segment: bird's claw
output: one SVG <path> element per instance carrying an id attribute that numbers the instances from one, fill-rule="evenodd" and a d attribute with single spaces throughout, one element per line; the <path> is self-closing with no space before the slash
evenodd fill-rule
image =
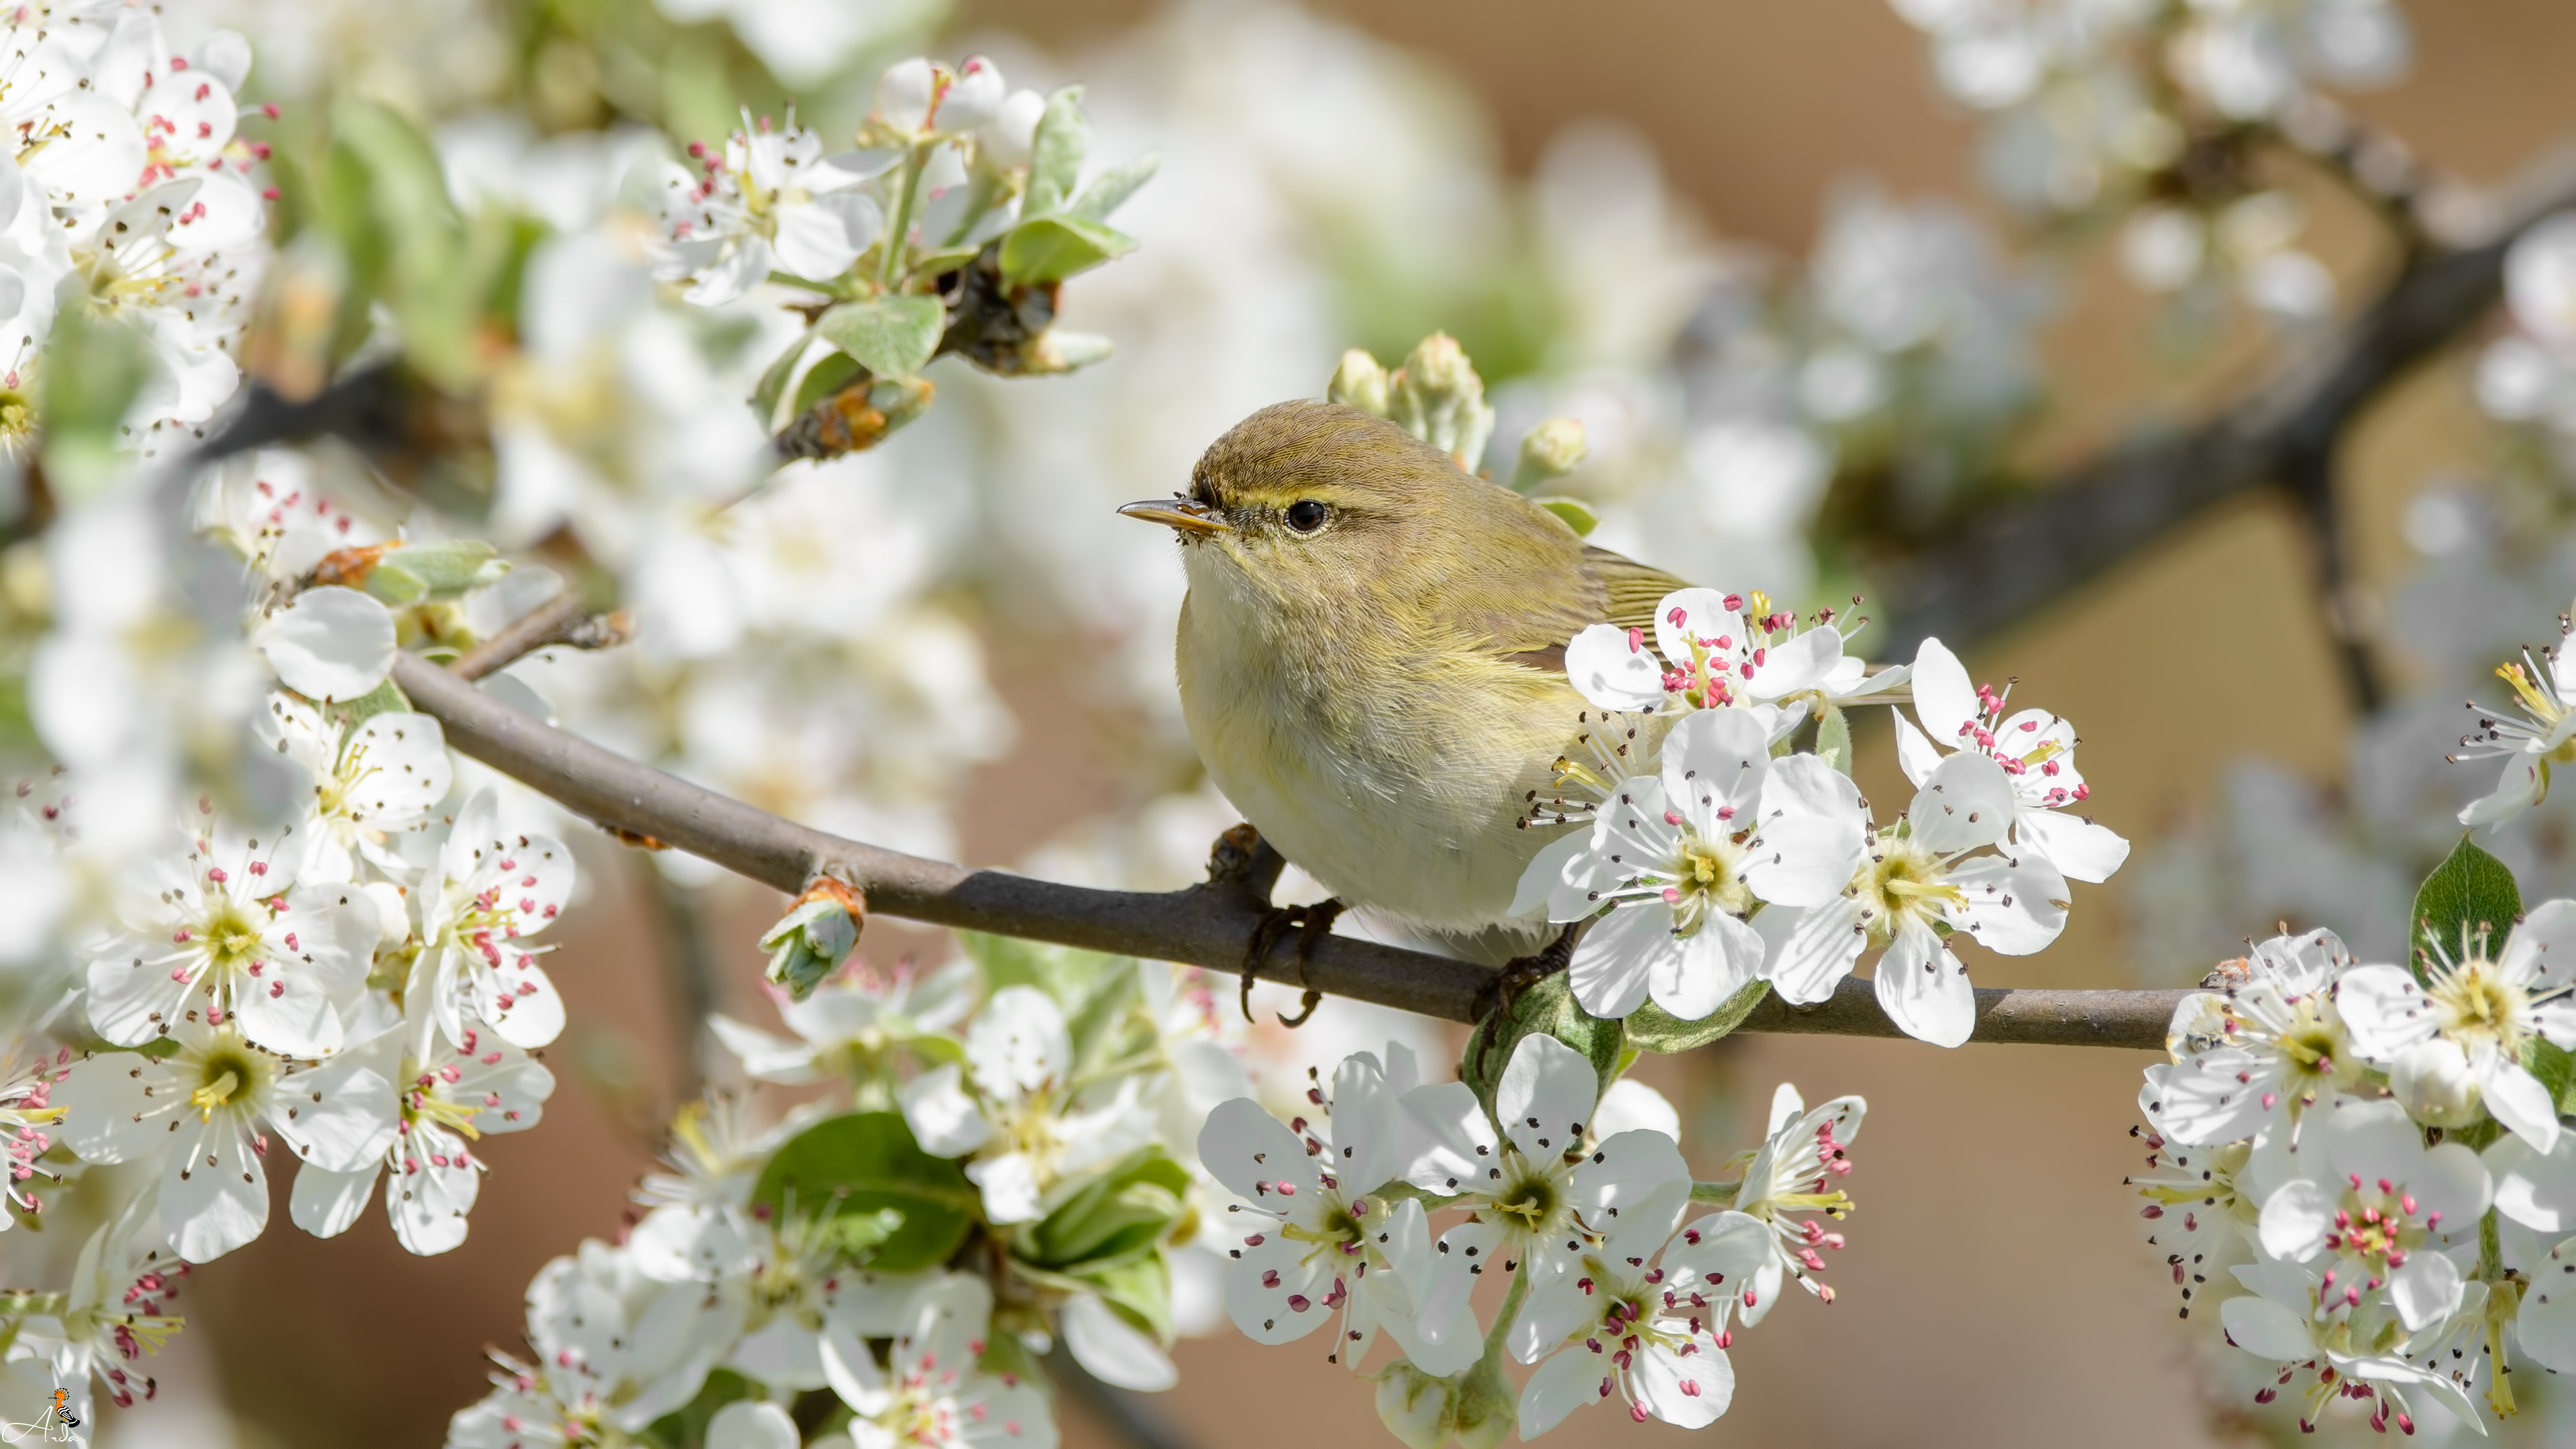
<path id="1" fill-rule="evenodd" d="M 1246 1022 L 1255 1021 L 1249 999 L 1260 968 L 1277 942 L 1293 927 L 1298 933 L 1297 952 L 1300 986 L 1304 988 L 1299 1012 L 1292 1018 L 1284 1013 L 1277 1014 L 1282 1026 L 1293 1029 L 1304 1025 L 1321 1003 L 1324 993 L 1312 986 L 1307 974 L 1314 950 L 1327 935 L 1344 907 L 1336 898 L 1316 903 L 1272 907 L 1255 927 L 1242 967 L 1240 1006 Z"/>
<path id="2" fill-rule="evenodd" d="M 1474 1012 L 1479 1019 L 1498 1009 L 1507 1015 L 1515 1006 L 1520 995 L 1547 977 L 1568 969 L 1583 922 L 1570 923 L 1548 944 L 1533 954 L 1514 958 L 1503 965 L 1478 993 Z"/>

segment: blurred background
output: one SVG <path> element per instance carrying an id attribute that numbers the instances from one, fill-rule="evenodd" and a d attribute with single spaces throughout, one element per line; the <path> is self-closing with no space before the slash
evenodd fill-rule
<path id="1" fill-rule="evenodd" d="M 1081 376 L 1010 386 L 937 371 L 943 405 L 882 449 L 833 465 L 840 533 L 772 532 L 789 613 L 831 614 L 829 630 L 752 627 L 724 648 L 567 659 L 522 670 L 577 729 L 783 811 L 881 843 L 1082 881 L 1179 886 L 1233 815 L 1201 782 L 1170 696 L 1169 636 L 1182 585 L 1167 543 L 1109 508 L 1180 484 L 1197 450 L 1255 406 L 1320 391 L 1347 345 L 1393 362 L 1432 329 L 1460 337 L 1494 392 L 1506 443 L 1542 416 L 1583 418 L 1594 455 L 1563 487 L 1601 513 L 1599 540 L 1678 573 L 1812 607 L 1868 590 L 1874 571 L 1935 553 L 1955 520 L 2013 500 L 2120 439 L 2187 424 L 2322 341 L 2403 259 L 2387 219 L 2324 166 L 2158 135 L 2080 34 L 2026 55 L 1966 43 L 1961 16 L 2022 8 L 1909 0 L 1311 3 L 1048 0 L 241 0 L 172 8 L 172 25 L 233 23 L 261 42 L 253 99 L 370 93 L 436 126 L 452 177 L 546 201 L 551 171 L 628 120 L 720 136 L 737 100 L 846 133 L 879 65 L 913 51 L 992 54 L 1016 85 L 1084 80 L 1101 155 L 1160 150 L 1164 169 L 1121 218 L 1143 249 L 1070 292 L 1067 320 L 1120 350 Z M 2490 785 L 2440 763 L 2466 689 L 2515 641 L 2541 642 L 2575 586 L 2546 411 L 2498 383 L 2499 317 L 2386 393 L 2343 439 L 2328 513 L 2258 490 L 2223 500 L 2008 626 L 1963 643 L 1973 671 L 2082 726 L 2094 814 L 2139 845 L 2122 877 L 2081 891 L 2069 933 L 2040 957 L 1973 961 L 1980 985 L 2184 985 L 2279 919 L 2393 950 L 2411 883 L 2457 834 L 2445 812 Z M 2178 1328 L 2176 1294 L 2120 1180 L 2142 1152 L 2126 1135 L 2143 1053 L 1751 1037 L 1654 1067 L 1704 1152 L 1750 1138 L 1777 1081 L 1871 1099 L 1836 1305 L 1793 1304 L 1736 1351 L 1742 1393 L 1707 1443 L 2199 1445 L 2260 1437 L 2235 1414 L 2253 1389 Z M 616 1234 L 672 1106 L 727 1069 L 696 1025 L 709 1006 L 768 1025 L 753 938 L 778 903 L 700 868 L 599 843 L 553 970 L 576 1025 L 548 1054 L 564 1084 L 546 1131 L 492 1141 L 477 1231 L 453 1254 L 411 1258 L 374 1217 L 330 1243 L 283 1230 L 199 1271 L 155 1404 L 103 1426 L 116 1445 L 429 1445 L 482 1386 L 482 1348 L 515 1340 L 530 1273 L 582 1237 Z M 2113 39 L 2137 13 L 2312 26 L 2299 75 L 2434 169 L 2472 184 L 2502 181 L 2576 134 L 2576 10 L 2542 0 L 2267 6 L 2053 5 Z M 1182 1386 L 1133 1410 L 1174 1447 L 1380 1442 L 1368 1392 L 1312 1353 L 1217 1337 L 1182 1344 Z M 1274 1077 L 1422 1025 L 1336 1005 L 1303 1033 L 1259 1036 Z M 2524 1386 L 2523 1442 L 2576 1442 L 2568 1397 Z M 2514 863 L 2563 883 L 2561 800 Z M 938 936 L 874 922 L 870 958 L 943 957 Z M 1140 1426 L 1075 1405 L 1068 1444 L 1132 1443 Z M 1897 799 L 1893 752 L 1880 721 L 1862 739 L 1865 785 Z M 1558 1432 L 1610 1439 L 1672 1434 L 1596 1415 Z"/>

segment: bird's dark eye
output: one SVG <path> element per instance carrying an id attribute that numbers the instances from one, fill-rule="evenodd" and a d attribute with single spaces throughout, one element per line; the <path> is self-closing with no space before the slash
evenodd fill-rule
<path id="1" fill-rule="evenodd" d="M 1294 502 L 1286 511 L 1285 518 L 1290 528 L 1301 533 L 1312 533 L 1321 528 L 1327 520 L 1329 513 L 1327 506 L 1315 500 L 1307 499 Z"/>

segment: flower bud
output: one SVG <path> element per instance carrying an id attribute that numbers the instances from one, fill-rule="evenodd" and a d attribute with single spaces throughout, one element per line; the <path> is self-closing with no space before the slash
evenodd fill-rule
<path id="1" fill-rule="evenodd" d="M 2482 1116 L 2481 1095 L 2476 1079 L 2469 1073 L 2464 1055 L 2438 1041 L 2400 1055 L 2388 1068 L 2390 1091 L 2416 1122 L 2426 1125 L 2454 1128 L 2472 1125 Z"/>
<path id="2" fill-rule="evenodd" d="M 937 69 L 926 58 L 914 57 L 890 67 L 878 80 L 872 118 L 888 129 L 902 134 L 918 134 L 926 128 L 939 99 L 940 79 Z"/>
<path id="3" fill-rule="evenodd" d="M 1518 465 L 1512 481 L 1515 489 L 1525 492 L 1540 482 L 1570 473 L 1583 461 L 1589 451 L 1585 431 L 1579 419 L 1560 418 L 1546 421 L 1531 429 L 1521 440 Z"/>
<path id="4" fill-rule="evenodd" d="M 983 56 L 968 57 L 938 102 L 934 118 L 938 133 L 956 135 L 984 128 L 998 117 L 1007 93 L 1002 75 L 993 61 Z"/>
<path id="5" fill-rule="evenodd" d="M 993 119 L 981 128 L 978 137 L 984 157 L 993 168 L 1007 171 L 1027 166 L 1032 161 L 1035 131 L 1045 108 L 1045 98 L 1035 91 L 1024 89 L 1012 93 L 1001 103 Z"/>
<path id="6" fill-rule="evenodd" d="M 1376 1383 L 1375 1404 L 1382 1423 L 1391 1434 L 1410 1449 L 1437 1449 L 1447 1440 L 1452 1420 L 1452 1381 L 1427 1375 L 1408 1362 L 1399 1361 L 1391 1365 Z"/>
<path id="7" fill-rule="evenodd" d="M 1388 375 L 1369 352 L 1354 348 L 1345 352 L 1328 387 L 1329 400 L 1381 418 L 1388 416 Z"/>
<path id="8" fill-rule="evenodd" d="M 1494 411 L 1484 403 L 1481 379 L 1457 341 L 1443 333 L 1436 333 L 1422 341 L 1392 377 L 1389 390 L 1390 418 L 1449 454 L 1465 469 L 1475 472 L 1494 425 Z"/>
<path id="9" fill-rule="evenodd" d="M 759 945 L 771 953 L 766 979 L 788 990 L 793 999 L 802 1001 L 845 960 L 857 942 L 864 908 L 853 891 L 836 881 L 824 880 L 808 891 L 790 912 L 760 937 Z"/>

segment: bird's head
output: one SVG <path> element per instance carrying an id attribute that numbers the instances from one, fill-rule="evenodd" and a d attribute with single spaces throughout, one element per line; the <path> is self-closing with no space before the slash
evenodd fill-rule
<path id="1" fill-rule="evenodd" d="M 1360 608 L 1407 614 L 1489 577 L 1542 577 L 1578 544 L 1564 525 L 1506 489 L 1465 471 L 1446 453 L 1388 421 L 1329 401 L 1292 401 L 1261 409 L 1227 432 L 1199 459 L 1186 495 L 1128 504 L 1122 514 L 1171 527 L 1179 535 L 1198 607 L 1224 607 L 1225 600 L 1290 612 Z"/>

